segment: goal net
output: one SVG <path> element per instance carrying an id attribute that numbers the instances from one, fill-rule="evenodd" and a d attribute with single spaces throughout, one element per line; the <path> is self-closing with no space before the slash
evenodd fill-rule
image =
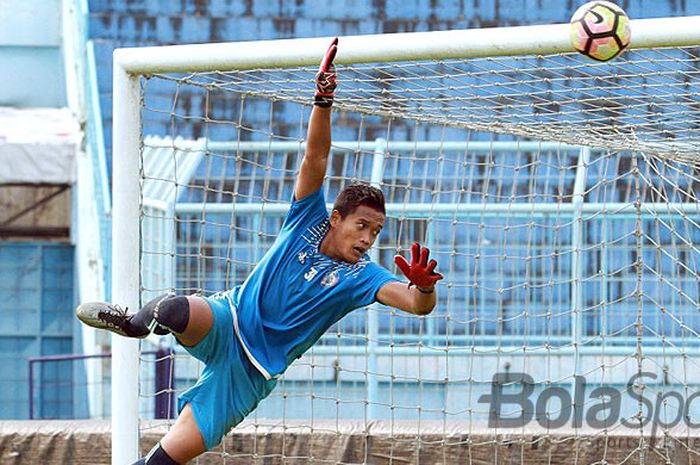
<path id="1" fill-rule="evenodd" d="M 429 246 L 445 278 L 437 285 L 438 303 L 431 315 L 419 317 L 377 304 L 351 313 L 328 331 L 314 347 L 288 369 L 271 395 L 199 463 L 349 464 L 370 463 L 691 463 L 697 461 L 697 444 L 700 328 L 698 271 L 700 228 L 698 163 L 700 131 L 700 36 L 628 52 L 611 63 L 595 63 L 555 47 L 505 53 L 496 43 L 492 56 L 429 58 L 455 55 L 446 44 L 443 56 L 429 50 L 409 61 L 396 49 L 382 58 L 360 55 L 362 39 L 340 38 L 338 60 L 339 86 L 333 113 L 333 143 L 324 190 L 328 203 L 349 183 L 360 179 L 382 188 L 387 198 L 387 223 L 370 255 L 378 263 L 396 272 L 392 259 L 416 241 Z M 200 57 L 232 45 L 164 48 L 159 70 L 139 55 L 116 57 L 124 69 L 115 71 L 115 300 L 135 308 L 162 292 L 210 294 L 240 285 L 275 239 L 288 208 L 304 148 L 315 70 L 310 57 L 291 64 L 289 57 L 239 65 Z M 137 437 L 146 449 L 164 433 L 161 423 L 150 423 L 147 406 L 164 391 L 138 381 L 133 365 L 140 347 L 115 337 L 114 387 L 122 407 L 114 413 L 115 460 L 133 455 Z M 172 344 L 171 382 L 165 390 L 175 395 L 195 382 L 201 367 L 169 338 L 142 341 L 140 351 Z M 439 47 L 446 35 L 401 35 L 407 45 Z M 320 58 L 326 41 L 284 41 L 286 50 L 314 45 Z M 634 22 L 632 30 L 643 44 L 652 23 Z M 168 56 L 191 53 L 192 68 L 168 62 Z M 495 30 L 505 37 L 521 35 L 513 29 Z M 277 46 L 256 43 L 266 53 Z M 141 403 L 142 416 L 132 414 Z M 552 31 L 535 27 L 529 33 Z"/>

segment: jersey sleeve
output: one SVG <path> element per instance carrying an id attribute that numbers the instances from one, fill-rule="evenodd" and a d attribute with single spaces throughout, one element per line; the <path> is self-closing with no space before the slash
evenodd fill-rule
<path id="1" fill-rule="evenodd" d="M 321 187 L 317 191 L 304 197 L 300 200 L 297 200 L 292 197 L 292 203 L 282 226 L 282 230 L 291 230 L 308 227 L 308 225 L 322 221 L 328 217 L 328 213 L 326 209 L 324 194 Z"/>
<path id="2" fill-rule="evenodd" d="M 387 283 L 394 281 L 401 282 L 396 276 L 384 268 L 371 261 L 359 276 L 360 281 L 356 287 L 356 294 L 353 300 L 357 308 L 369 305 L 377 301 L 377 293 Z"/>

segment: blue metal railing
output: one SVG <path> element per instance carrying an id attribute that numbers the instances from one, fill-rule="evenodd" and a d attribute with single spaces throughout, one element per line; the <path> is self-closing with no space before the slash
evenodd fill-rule
<path id="1" fill-rule="evenodd" d="M 55 370 L 55 379 L 50 379 L 49 370 L 41 370 L 48 364 L 55 364 L 65 362 L 85 362 L 92 359 L 111 359 L 111 353 L 103 353 L 90 355 L 68 354 L 28 358 L 29 376 L 28 388 L 29 392 L 29 419 L 52 419 L 58 417 L 44 414 L 44 409 L 48 406 L 53 406 L 55 412 L 59 411 L 56 406 L 72 404 L 72 397 L 76 388 L 74 376 L 66 376 L 65 371 Z M 168 348 L 141 352 L 141 356 L 154 356 L 154 380 L 155 384 L 154 407 L 154 417 L 158 419 L 167 419 L 174 418 L 175 396 L 174 388 L 175 384 L 175 365 L 173 361 L 173 350 Z M 49 385 L 45 388 L 51 393 L 50 397 L 45 399 L 41 387 L 45 384 Z M 71 415 L 61 416 L 59 418 L 76 418 L 71 408 Z M 37 407 L 35 403 L 35 397 L 39 402 L 39 412 L 35 414 Z M 37 383 L 40 387 L 38 394 L 35 396 L 35 390 Z M 37 376 L 39 381 L 35 383 L 35 371 L 38 371 Z M 68 402 L 63 398 L 68 397 Z M 68 373 L 75 371 L 71 369 Z"/>

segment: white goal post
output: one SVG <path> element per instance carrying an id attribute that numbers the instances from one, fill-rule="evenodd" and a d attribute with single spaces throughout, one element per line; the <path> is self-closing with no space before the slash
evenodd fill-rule
<path id="1" fill-rule="evenodd" d="M 132 309 L 138 308 L 140 303 L 140 196 L 141 161 L 140 78 L 156 73 L 249 70 L 316 65 L 329 43 L 330 38 L 313 38 L 248 42 L 117 49 L 114 53 L 113 84 L 113 244 L 112 257 L 113 279 L 113 301 Z M 572 52 L 568 24 L 553 25 L 341 37 L 336 64 L 354 64 L 525 55 L 543 55 Z M 139 455 L 138 375 L 139 351 L 138 341 L 113 336 L 112 343 L 112 465 L 124 465 L 137 460 Z M 636 20 L 631 22 L 632 38 L 630 48 L 684 47 L 700 45 L 700 16 Z"/>

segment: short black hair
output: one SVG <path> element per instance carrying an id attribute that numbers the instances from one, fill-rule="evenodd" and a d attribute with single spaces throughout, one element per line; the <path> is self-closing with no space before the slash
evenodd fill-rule
<path id="1" fill-rule="evenodd" d="M 333 209 L 338 211 L 342 219 L 355 212 L 359 206 L 363 205 L 369 207 L 386 215 L 385 204 L 385 198 L 381 190 L 368 184 L 360 182 L 355 182 L 345 187 L 336 198 Z"/>

